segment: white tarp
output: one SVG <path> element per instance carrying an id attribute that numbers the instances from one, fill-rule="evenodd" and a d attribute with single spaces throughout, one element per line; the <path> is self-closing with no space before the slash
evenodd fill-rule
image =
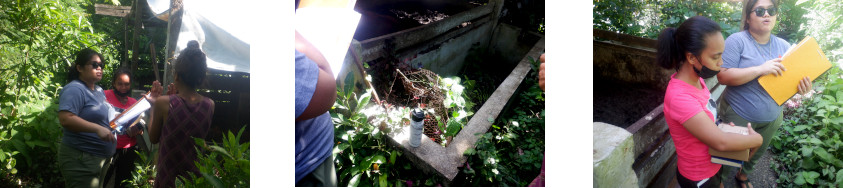
<path id="1" fill-rule="evenodd" d="M 207 67 L 220 70 L 250 73 L 250 49 L 251 37 L 247 29 L 250 28 L 249 22 L 252 9 L 247 6 L 253 3 L 239 1 L 205 0 L 184 0 L 182 9 L 183 11 L 181 28 L 180 29 L 174 57 L 178 57 L 179 51 L 185 48 L 188 42 L 192 40 L 198 41 L 202 50 L 204 51 L 207 57 Z M 170 0 L 147 0 L 152 11 L 157 14 L 165 13 L 169 7 Z"/>
<path id="2" fill-rule="evenodd" d="M 170 2 L 170 0 L 147 0 L 147 2 L 151 10 L 155 15 L 159 15 L 166 12 L 169 8 Z"/>
<path id="3" fill-rule="evenodd" d="M 307 40 L 317 48 L 326 59 L 330 65 L 334 78 L 339 79 L 338 75 L 341 71 L 348 49 L 359 22 L 361 15 L 350 8 L 312 8 L 301 8 L 297 9 L 295 18 L 296 22 L 295 29 Z"/>

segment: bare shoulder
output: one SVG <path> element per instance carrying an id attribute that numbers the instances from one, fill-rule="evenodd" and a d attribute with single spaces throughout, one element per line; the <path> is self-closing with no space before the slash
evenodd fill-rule
<path id="1" fill-rule="evenodd" d="M 211 109 L 212 108 L 216 107 L 215 106 L 215 104 L 214 100 L 208 97 L 204 97 L 209 101 Z"/>
<path id="2" fill-rule="evenodd" d="M 155 104 L 152 104 L 156 107 L 155 108 L 161 109 L 165 109 L 169 106 L 170 100 L 170 96 L 164 95 L 165 96 L 160 96 L 155 100 Z"/>
<path id="3" fill-rule="evenodd" d="M 160 97 L 156 98 L 156 103 L 167 102 L 168 104 L 170 100 L 170 96 L 168 95 L 164 95 L 162 96 L 158 96 Z"/>

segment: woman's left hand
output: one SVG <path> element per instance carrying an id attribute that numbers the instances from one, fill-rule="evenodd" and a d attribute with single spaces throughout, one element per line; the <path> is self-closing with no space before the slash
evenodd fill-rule
<path id="1" fill-rule="evenodd" d="M 161 84 L 157 80 L 152 83 L 152 87 L 150 91 L 150 93 L 151 94 L 143 96 L 151 103 L 149 104 L 154 104 L 155 99 L 162 95 L 161 94 L 163 90 L 163 88 Z"/>
<path id="2" fill-rule="evenodd" d="M 797 87 L 798 87 L 798 91 L 800 95 L 804 95 L 808 93 L 808 92 L 812 90 L 812 82 L 811 82 L 809 77 L 805 76 L 800 82 Z"/>
<path id="3" fill-rule="evenodd" d="M 129 135 L 129 137 L 134 137 L 138 135 L 142 135 L 143 133 L 143 131 L 140 126 L 136 125 L 135 126 L 129 127 L 129 129 L 127 131 L 127 135 Z"/>

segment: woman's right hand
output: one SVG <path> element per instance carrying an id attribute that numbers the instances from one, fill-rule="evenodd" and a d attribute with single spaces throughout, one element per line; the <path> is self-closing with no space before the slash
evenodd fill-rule
<path id="1" fill-rule="evenodd" d="M 754 139 L 752 140 L 757 142 L 757 146 L 756 147 L 760 146 L 763 142 L 763 138 L 759 133 L 755 132 L 751 125 L 751 123 L 747 123 L 748 135 L 749 136 L 750 136 Z M 753 145 L 755 145 L 754 143 Z"/>
<path id="2" fill-rule="evenodd" d="M 783 64 L 781 64 L 782 59 L 781 58 L 777 58 L 768 61 L 763 64 L 758 66 L 760 70 L 760 76 L 771 74 L 773 74 L 776 76 L 781 76 L 784 71 L 786 71 L 786 70 Z"/>
<path id="3" fill-rule="evenodd" d="M 110 142 L 114 142 L 115 141 L 115 137 L 112 133 L 111 130 L 105 127 L 100 126 L 96 133 L 98 137 L 104 141 Z"/>

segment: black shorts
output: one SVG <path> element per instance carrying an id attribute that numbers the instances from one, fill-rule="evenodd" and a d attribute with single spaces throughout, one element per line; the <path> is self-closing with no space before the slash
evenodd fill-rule
<path id="1" fill-rule="evenodd" d="M 719 173 L 718 173 L 711 177 L 703 180 L 698 181 L 694 181 L 690 180 L 685 177 L 679 172 L 678 168 L 677 166 L 676 172 L 677 180 L 680 187 L 685 188 L 718 188 L 721 183 L 721 181 Z"/>

